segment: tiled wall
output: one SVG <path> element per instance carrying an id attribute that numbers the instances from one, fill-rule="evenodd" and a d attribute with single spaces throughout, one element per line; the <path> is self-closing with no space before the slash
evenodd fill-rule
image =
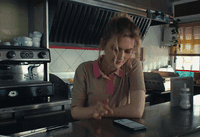
<path id="1" fill-rule="evenodd" d="M 50 49 L 51 54 L 51 58 L 52 60 L 49 66 L 50 66 L 50 73 L 70 72 L 74 72 L 80 63 L 91 60 L 95 60 L 97 59 L 99 55 L 99 51 L 97 50 L 84 50 L 64 49 Z M 168 48 L 160 48 L 162 39 L 161 38 L 162 26 L 153 26 L 155 27 L 150 27 L 148 32 L 141 46 L 145 48 L 145 60 L 143 64 L 143 67 L 144 71 L 152 71 L 153 69 L 157 69 L 168 64 L 169 56 L 168 58 L 169 52 Z"/>
<path id="2" fill-rule="evenodd" d="M 162 31 L 164 26 L 160 25 L 162 26 L 157 25 L 159 26 L 151 26 L 148 31 L 146 36 L 142 43 L 142 47 L 146 48 L 145 49 L 145 61 L 143 63 L 143 71 L 151 71 L 159 68 L 168 65 L 168 61 L 170 60 L 169 55 L 169 47 L 163 46 L 162 43 Z"/>
<path id="3" fill-rule="evenodd" d="M 80 63 L 91 60 L 92 61 L 97 59 L 99 55 L 99 51 L 97 50 L 84 50 L 66 49 L 50 49 L 51 55 L 51 62 L 49 66 L 50 66 L 50 72 L 56 72 L 54 73 L 61 72 L 74 72 Z"/>

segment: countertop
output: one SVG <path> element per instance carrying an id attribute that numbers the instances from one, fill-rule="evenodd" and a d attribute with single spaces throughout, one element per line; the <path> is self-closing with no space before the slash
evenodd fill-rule
<path id="1" fill-rule="evenodd" d="M 74 122 L 69 123 L 69 128 L 61 128 L 53 131 L 40 133 L 31 136 L 44 137 L 50 136 L 55 137 L 59 136 L 72 137 L 91 137 L 95 136 L 102 137 L 122 137 L 126 136 L 132 137 L 130 136 L 139 137 L 165 137 L 184 136 L 188 136 L 183 134 L 194 131 L 198 131 L 194 133 L 196 134 L 200 131 L 199 126 L 200 128 L 200 95 L 196 95 L 194 98 L 194 107 L 188 110 L 184 110 L 179 107 L 171 107 L 169 102 L 159 104 L 147 107 L 145 109 L 143 117 L 140 119 L 131 119 L 144 124 L 147 126 L 147 130 L 132 132 L 113 126 L 112 120 L 118 118 L 104 118 L 101 120 L 95 120 L 91 119 L 87 120 L 82 120 Z"/>

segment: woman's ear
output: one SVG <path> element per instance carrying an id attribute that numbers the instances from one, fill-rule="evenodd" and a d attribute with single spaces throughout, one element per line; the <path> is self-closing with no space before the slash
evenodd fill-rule
<path id="1" fill-rule="evenodd" d="M 106 42 L 102 39 L 104 38 L 101 38 L 100 43 L 100 47 L 103 51 L 104 50 L 106 46 Z"/>

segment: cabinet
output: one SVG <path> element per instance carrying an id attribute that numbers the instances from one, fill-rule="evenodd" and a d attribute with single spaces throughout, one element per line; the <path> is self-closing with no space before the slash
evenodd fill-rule
<path id="1" fill-rule="evenodd" d="M 44 127 L 66 125 L 72 120 L 70 112 L 70 105 L 71 101 L 66 99 L 61 99 L 58 97 L 57 99 L 50 102 L 42 103 L 38 103 L 27 105 L 23 105 L 12 107 L 0 108 L 0 134 L 3 135 L 7 135 L 24 131 L 36 129 Z"/>

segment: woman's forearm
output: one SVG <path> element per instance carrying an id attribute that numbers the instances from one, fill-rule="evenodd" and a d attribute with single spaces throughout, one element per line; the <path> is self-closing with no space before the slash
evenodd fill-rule
<path id="1" fill-rule="evenodd" d="M 116 107 L 110 109 L 113 109 L 113 115 L 107 114 L 109 115 L 105 115 L 105 116 L 110 117 L 118 117 L 135 118 L 141 118 L 143 114 L 145 105 L 145 92 L 143 90 L 139 90 L 137 91 L 131 92 L 130 97 L 132 99 L 130 103 L 131 104 L 128 104 L 124 106 Z"/>
<path id="2" fill-rule="evenodd" d="M 105 115 L 105 117 L 118 117 L 133 118 L 141 118 L 143 114 L 144 110 L 144 108 L 140 108 L 134 107 L 130 104 L 128 105 L 117 107 L 112 108 L 113 110 L 113 115 L 109 114 Z"/>
<path id="3" fill-rule="evenodd" d="M 73 119 L 77 120 L 86 119 L 92 118 L 93 112 L 91 108 L 92 107 L 75 107 L 71 109 L 71 114 L 73 118 Z"/>

